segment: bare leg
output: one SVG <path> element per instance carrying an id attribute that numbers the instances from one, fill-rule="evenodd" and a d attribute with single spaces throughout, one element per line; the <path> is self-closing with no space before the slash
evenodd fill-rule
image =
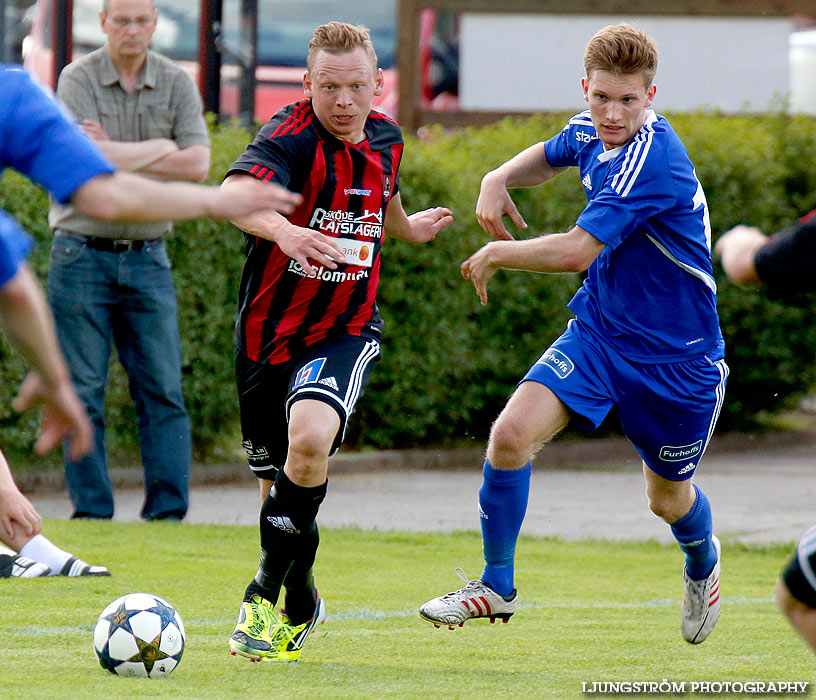
<path id="1" fill-rule="evenodd" d="M 340 418 L 336 410 L 324 402 L 306 399 L 293 403 L 290 411 L 289 432 L 289 448 L 284 471 L 295 484 L 306 487 L 314 487 L 322 484 L 326 481 L 329 455 L 335 438 L 340 427 Z"/>
<path id="2" fill-rule="evenodd" d="M 271 488 L 274 483 L 274 480 L 264 479 L 259 479 L 258 482 L 260 490 L 260 495 L 261 503 L 263 503 Z"/>
<path id="3" fill-rule="evenodd" d="M 688 513 L 694 504 L 696 496 L 691 479 L 684 481 L 673 481 L 662 478 L 650 469 L 644 462 L 642 466 L 646 484 L 646 492 L 649 502 L 649 507 L 652 512 L 670 524 L 678 520 Z"/>
<path id="4" fill-rule="evenodd" d="M 526 381 L 521 384 L 508 402 L 492 428 L 487 450 L 487 458 L 495 469 L 517 469 L 522 467 L 545 443 L 566 426 L 569 420 L 569 415 L 565 406 L 549 388 L 536 382 Z"/>
<path id="5" fill-rule="evenodd" d="M 779 607 L 789 620 L 794 628 L 815 652 L 816 650 L 816 609 L 810 607 L 792 596 L 783 582 L 779 580 L 776 585 L 776 600 Z"/>

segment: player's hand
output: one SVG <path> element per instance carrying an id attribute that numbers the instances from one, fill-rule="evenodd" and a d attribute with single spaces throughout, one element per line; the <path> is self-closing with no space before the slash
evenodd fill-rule
<path id="1" fill-rule="evenodd" d="M 212 188 L 208 214 L 211 218 L 232 220 L 257 212 L 265 210 L 274 210 L 286 215 L 291 213 L 302 201 L 301 195 L 291 192 L 275 183 L 266 183 L 256 179 L 247 177 L 242 179 L 241 186 Z"/>
<path id="2" fill-rule="evenodd" d="M 484 246 L 462 263 L 460 267 L 462 275 L 466 279 L 470 279 L 473 283 L 482 305 L 487 305 L 487 284 L 499 268 L 492 260 L 492 253 L 491 248 L 496 246 L 497 242 L 491 242 Z"/>
<path id="3" fill-rule="evenodd" d="M 317 270 L 310 260 L 329 269 L 336 269 L 339 263 L 345 263 L 346 259 L 335 238 L 326 235 L 312 229 L 295 226 L 287 223 L 276 230 L 273 239 L 270 235 L 270 240 L 274 240 L 285 254 L 301 265 L 307 274 L 316 274 Z M 266 237 L 259 233 L 260 237 Z"/>
<path id="4" fill-rule="evenodd" d="M 422 211 L 416 212 L 408 217 L 411 227 L 411 240 L 417 243 L 424 243 L 434 239 L 437 234 L 449 226 L 453 223 L 453 213 L 448 209 L 444 207 L 434 207 Z"/>
<path id="5" fill-rule="evenodd" d="M 64 381 L 55 387 L 46 386 L 38 373 L 32 371 L 26 376 L 11 406 L 17 411 L 23 411 L 36 406 L 42 406 L 41 432 L 34 449 L 37 454 L 45 454 L 61 442 L 64 438 L 68 438 L 70 445 L 68 455 L 71 460 L 78 460 L 90 452 L 93 430 L 84 407 L 75 393 L 69 380 Z"/>
<path id="6" fill-rule="evenodd" d="M 714 249 L 715 255 L 722 256 L 730 249 L 736 249 L 752 245 L 758 242 L 764 242 L 767 238 L 759 228 L 742 225 L 737 225 L 732 228 L 720 236 L 715 245 Z"/>
<path id="7" fill-rule="evenodd" d="M 9 542 L 21 537 L 31 538 L 40 532 L 42 528 L 42 518 L 31 503 L 13 484 L 11 489 L 0 491 L 0 539 Z"/>
<path id="8" fill-rule="evenodd" d="M 745 284 L 757 284 L 761 282 L 754 264 L 754 259 L 758 250 L 768 241 L 768 237 L 764 235 L 759 228 L 737 225 L 722 235 L 716 242 L 714 249 L 715 254 L 720 257 L 720 261 L 723 269 L 729 279 L 735 282 Z"/>
<path id="9" fill-rule="evenodd" d="M 107 133 L 100 123 L 94 120 L 87 119 L 82 121 L 79 125 L 80 130 L 90 139 L 94 141 L 109 141 L 110 139 Z"/>
<path id="10" fill-rule="evenodd" d="M 510 196 L 504 183 L 494 171 L 485 175 L 482 181 L 476 208 L 476 214 L 479 223 L 485 231 L 498 240 L 513 240 L 513 236 L 505 228 L 503 218 L 505 214 L 521 229 L 526 229 L 527 225 Z"/>

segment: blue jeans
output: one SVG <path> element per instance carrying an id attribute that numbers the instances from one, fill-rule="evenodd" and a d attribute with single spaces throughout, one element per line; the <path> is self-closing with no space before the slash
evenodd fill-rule
<path id="1" fill-rule="evenodd" d="M 66 479 L 75 517 L 111 518 L 114 510 L 113 493 L 106 463 L 104 402 L 112 340 L 128 377 L 130 392 L 136 408 L 146 496 L 141 515 L 145 519 L 183 518 L 187 511 L 191 452 L 190 426 L 181 391 L 181 357 L 175 293 L 165 244 L 160 241 L 148 243 L 138 251 L 110 252 L 89 248 L 81 237 L 58 231 L 53 238 L 48 285 L 48 297 L 55 320 L 59 342 L 70 370 L 75 389 L 86 408 L 95 431 L 91 453 L 77 462 L 65 458 Z"/>

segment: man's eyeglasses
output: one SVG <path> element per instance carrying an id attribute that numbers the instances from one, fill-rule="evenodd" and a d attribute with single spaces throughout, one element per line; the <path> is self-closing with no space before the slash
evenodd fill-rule
<path id="1" fill-rule="evenodd" d="M 132 24 L 136 25 L 139 28 L 145 28 L 151 25 L 154 21 L 154 16 L 141 16 L 134 18 L 129 18 L 118 16 L 111 19 L 112 23 L 119 28 L 126 28 Z"/>

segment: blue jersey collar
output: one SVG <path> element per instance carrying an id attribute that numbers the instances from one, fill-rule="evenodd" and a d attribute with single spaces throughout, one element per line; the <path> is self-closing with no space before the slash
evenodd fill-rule
<path id="1" fill-rule="evenodd" d="M 603 150 L 598 154 L 597 159 L 600 162 L 606 162 L 617 156 L 621 151 L 627 147 L 631 141 L 610 150 Z M 638 132 L 638 133 L 647 125 L 654 123 L 658 118 L 654 110 L 647 110 L 647 115 L 644 124 Z"/>

